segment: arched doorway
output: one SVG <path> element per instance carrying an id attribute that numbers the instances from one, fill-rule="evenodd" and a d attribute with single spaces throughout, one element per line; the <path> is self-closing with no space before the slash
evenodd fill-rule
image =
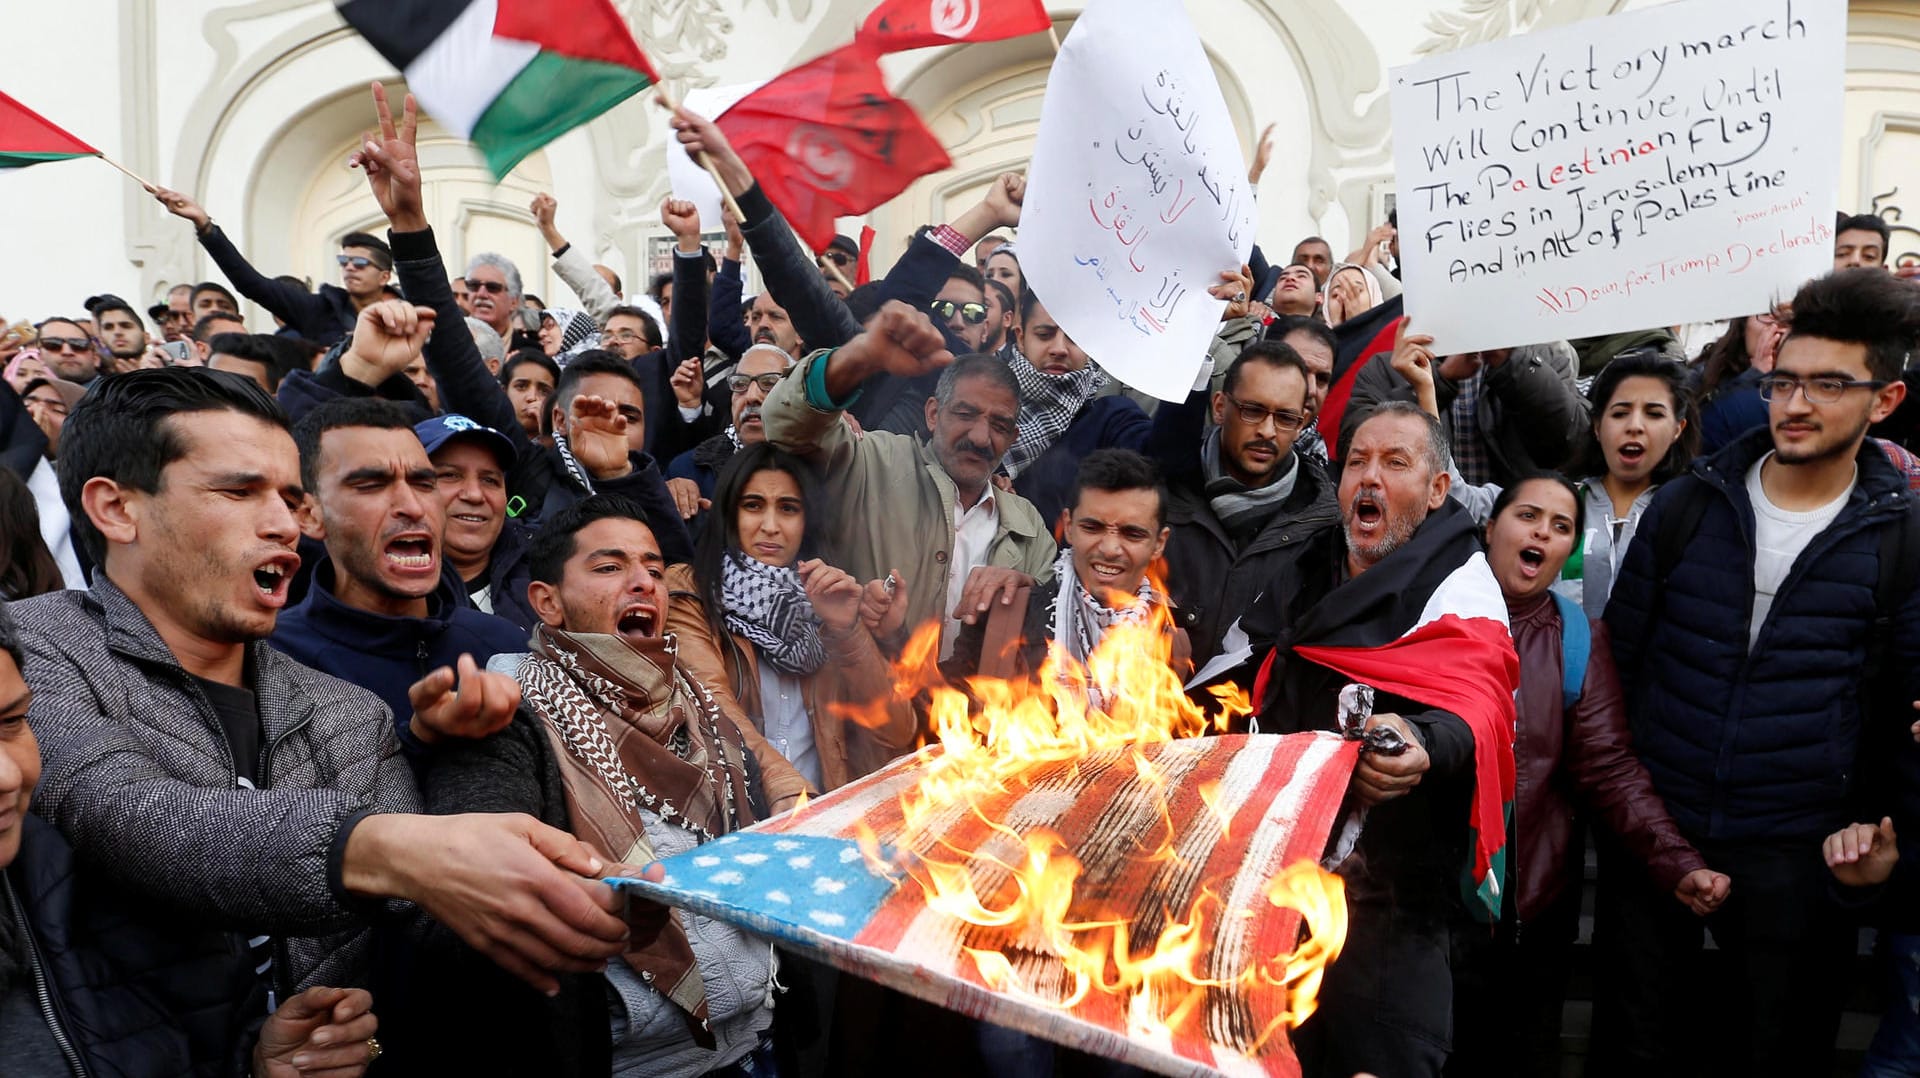
<path id="1" fill-rule="evenodd" d="M 334 262 L 339 236 L 356 229 L 384 237 L 387 223 L 371 196 L 363 173 L 345 166 L 347 157 L 359 143 L 368 112 L 364 89 L 356 88 L 309 107 L 277 134 L 265 152 L 248 208 L 250 255 L 263 270 L 309 276 L 315 283 L 338 280 Z M 426 210 L 450 273 L 460 273 L 469 254 L 494 250 L 516 261 L 527 289 L 550 303 L 574 303 L 572 295 L 550 274 L 550 260 L 527 207 L 536 193 L 552 188 L 551 172 L 544 154 L 534 153 L 497 185 L 469 145 L 424 116 L 417 135 Z"/>

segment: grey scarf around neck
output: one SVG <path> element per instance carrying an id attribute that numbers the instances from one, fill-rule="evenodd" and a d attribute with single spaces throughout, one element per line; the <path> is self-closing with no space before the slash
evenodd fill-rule
<path id="1" fill-rule="evenodd" d="M 1269 522 L 1293 492 L 1300 473 L 1298 455 L 1290 451 L 1285 458 L 1285 472 L 1263 487 L 1251 488 L 1225 473 L 1221 460 L 1221 430 L 1216 428 L 1208 433 L 1202 447 L 1204 492 L 1214 513 L 1230 536 L 1237 542 L 1243 541 Z"/>

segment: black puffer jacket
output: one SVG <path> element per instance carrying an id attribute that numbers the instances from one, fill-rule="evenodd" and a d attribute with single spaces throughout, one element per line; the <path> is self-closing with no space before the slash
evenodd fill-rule
<path id="1" fill-rule="evenodd" d="M 1643 517 L 1605 611 L 1636 747 L 1674 819 L 1690 839 L 1804 838 L 1812 841 L 1854 820 L 1863 746 L 1880 729 L 1905 730 L 1913 716 L 1906 706 L 1863 707 L 1861 673 L 1874 627 L 1883 533 L 1911 511 L 1913 494 L 1877 444 L 1869 441 L 1857 452 L 1858 481 L 1839 514 L 1800 554 L 1775 598 L 1753 646 L 1749 645 L 1754 583 L 1755 514 L 1744 482 L 1748 469 L 1772 448 L 1771 432 L 1760 429 L 1695 464 L 1690 474 L 1664 484 Z M 1885 670 L 1898 684 L 1897 701 L 1920 699 L 1920 588 L 1900 599 L 1886 646 Z M 1703 499 L 1707 507 L 1664 581 L 1656 559 L 1662 527 L 1684 499 Z"/>

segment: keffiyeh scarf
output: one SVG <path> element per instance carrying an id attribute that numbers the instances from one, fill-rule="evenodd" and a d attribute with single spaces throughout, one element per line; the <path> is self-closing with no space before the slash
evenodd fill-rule
<path id="1" fill-rule="evenodd" d="M 744 741 L 707 692 L 677 667 L 673 637 L 638 645 L 618 636 L 568 632 L 540 626 L 532 641 L 533 651 L 517 672 L 525 705 L 540 719 L 562 775 L 571 833 L 617 861 L 643 864 L 655 859 L 646 834 L 644 811 L 707 840 L 753 823 Z M 708 1010 L 704 985 L 678 913 L 657 936 L 626 953 L 625 960 L 689 1015 L 704 1023 Z"/>
<path id="2" fill-rule="evenodd" d="M 1015 478 L 1058 440 L 1082 408 L 1106 382 L 1106 373 L 1092 362 L 1079 371 L 1070 374 L 1048 375 L 1035 368 L 1016 345 L 1008 344 L 1008 365 L 1019 387 L 1020 399 L 1017 437 L 1004 457 L 1002 467 L 1009 478 Z"/>
<path id="3" fill-rule="evenodd" d="M 725 555 L 722 567 L 722 599 L 727 629 L 746 638 L 772 667 L 792 677 L 809 677 L 824 665 L 827 657 L 819 635 L 820 622 L 793 567 L 768 565 L 732 549 Z"/>
<path id="4" fill-rule="evenodd" d="M 1052 640 L 1083 665 L 1110 628 L 1122 624 L 1140 624 L 1145 622 L 1152 607 L 1159 599 L 1148 580 L 1143 578 L 1133 604 L 1117 608 L 1109 608 L 1081 582 L 1073 565 L 1072 548 L 1063 548 L 1052 571 L 1061 584 L 1054 602 Z"/>

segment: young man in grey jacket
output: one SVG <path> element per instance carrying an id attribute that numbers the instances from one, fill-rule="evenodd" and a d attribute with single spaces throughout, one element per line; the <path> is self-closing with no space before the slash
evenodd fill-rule
<path id="1" fill-rule="evenodd" d="M 591 879 L 605 867 L 572 837 L 522 816 L 419 816 L 420 798 L 385 706 L 371 694 L 296 663 L 265 645 L 298 564 L 296 508 L 304 495 L 286 417 L 255 382 L 229 374 L 171 367 L 130 373 L 101 382 L 68 419 L 71 446 L 60 462 L 62 494 L 99 569 L 91 590 L 57 592 L 17 605 L 35 729 L 46 765 L 34 808 L 71 843 L 82 882 L 151 933 L 152 969 L 132 970 L 175 1008 L 227 1012 L 234 1030 L 314 983 L 357 987 L 373 983 L 372 929 L 412 918 L 411 902 L 536 987 L 555 985 L 553 972 L 594 967 L 620 950 L 626 933 L 613 892 Z M 505 722 L 518 698 L 501 679 L 425 678 L 412 695 L 414 732 L 426 738 L 483 734 Z M 223 1057 L 227 1044 L 195 1044 L 195 1064 Z M 225 976 L 188 976 L 222 954 Z"/>

